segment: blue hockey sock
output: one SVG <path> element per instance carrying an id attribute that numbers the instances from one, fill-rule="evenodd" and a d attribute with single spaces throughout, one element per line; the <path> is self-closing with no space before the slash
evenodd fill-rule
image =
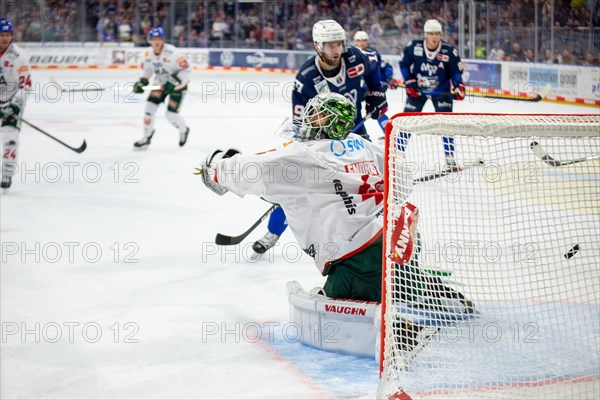
<path id="1" fill-rule="evenodd" d="M 378 121 L 379 125 L 383 131 L 384 133 L 386 128 L 387 123 L 389 120 L 389 118 L 384 114 L 378 118 Z"/>
<path id="2" fill-rule="evenodd" d="M 284 232 L 288 225 L 286 217 L 284 212 L 282 208 L 278 206 L 271 214 L 268 224 L 268 231 L 274 234 L 280 235 Z"/>

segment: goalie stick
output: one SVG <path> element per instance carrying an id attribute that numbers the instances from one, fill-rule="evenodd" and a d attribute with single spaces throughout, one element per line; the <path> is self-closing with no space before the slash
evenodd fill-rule
<path id="1" fill-rule="evenodd" d="M 600 155 L 593 156 L 581 158 L 573 160 L 565 161 L 560 161 L 553 158 L 545 151 L 537 141 L 532 141 L 530 147 L 534 154 L 544 162 L 549 165 L 553 167 L 559 167 L 579 163 L 596 159 L 600 159 Z"/>
<path id="2" fill-rule="evenodd" d="M 451 167 L 439 172 L 421 177 L 413 180 L 413 184 L 421 183 L 429 181 L 449 175 L 453 173 L 461 172 L 473 167 L 483 165 L 483 159 L 476 159 L 475 161 L 466 163 L 462 165 L 458 165 Z"/>
<path id="3" fill-rule="evenodd" d="M 236 245 L 242 242 L 253 230 L 259 226 L 262 221 L 270 216 L 270 215 L 275 209 L 278 205 L 274 205 L 268 209 L 248 230 L 241 234 L 237 236 L 230 236 L 217 233 L 215 240 L 216 245 L 222 245 L 220 246 Z"/>
<path id="4" fill-rule="evenodd" d="M 85 140 L 83 142 L 80 146 L 76 148 L 69 145 L 63 142 L 57 138 L 45 131 L 22 118 L 20 118 L 21 121 L 26 124 L 30 126 L 30 127 L 47 136 L 66 147 L 73 151 L 77 153 L 82 153 L 87 148 L 87 144 Z"/>

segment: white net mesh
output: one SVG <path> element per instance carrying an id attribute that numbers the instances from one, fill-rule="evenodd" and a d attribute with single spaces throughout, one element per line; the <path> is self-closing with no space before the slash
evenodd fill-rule
<path id="1" fill-rule="evenodd" d="M 383 374 L 378 395 L 383 398 L 402 391 L 412 398 L 600 398 L 600 115 L 581 116 L 421 114 L 395 117 L 387 142 L 385 255 L 389 255 L 401 248 L 409 232 L 406 204 L 417 206 L 418 218 L 413 223 L 415 249 L 408 263 L 386 256 L 382 356 Z"/>

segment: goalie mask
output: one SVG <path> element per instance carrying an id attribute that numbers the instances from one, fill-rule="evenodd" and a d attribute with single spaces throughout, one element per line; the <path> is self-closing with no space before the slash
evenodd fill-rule
<path id="1" fill-rule="evenodd" d="M 315 140 L 324 139 L 343 140 L 349 135 L 354 125 L 354 120 L 356 116 L 356 109 L 352 102 L 343 95 L 336 93 L 322 93 L 313 98 L 307 103 L 303 116 L 300 134 L 302 140 Z"/>

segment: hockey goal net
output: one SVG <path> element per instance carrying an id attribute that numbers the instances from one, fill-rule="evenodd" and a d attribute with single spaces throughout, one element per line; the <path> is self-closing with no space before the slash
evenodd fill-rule
<path id="1" fill-rule="evenodd" d="M 600 398 L 600 115 L 522 115 L 424 114 L 395 115 L 386 132 L 386 163 L 384 265 L 379 398 L 407 399 L 428 398 L 566 398 Z"/>

